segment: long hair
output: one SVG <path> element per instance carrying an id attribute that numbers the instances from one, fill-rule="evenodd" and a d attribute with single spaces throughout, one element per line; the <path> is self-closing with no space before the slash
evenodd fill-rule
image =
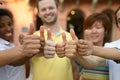
<path id="1" fill-rule="evenodd" d="M 117 27 L 119 27 L 120 27 L 120 26 L 119 26 L 118 26 L 117 15 L 117 14 L 120 9 L 120 5 L 115 12 L 115 20 Z"/>
<path id="2" fill-rule="evenodd" d="M 76 8 L 71 10 L 70 11 L 67 16 L 67 31 L 69 32 L 71 27 L 72 28 L 73 28 L 75 32 L 75 33 L 78 38 L 79 39 L 83 38 L 83 30 L 84 18 L 84 14 L 82 10 Z"/>
<path id="3" fill-rule="evenodd" d="M 35 3 L 38 10 L 39 12 L 39 8 L 38 4 L 40 1 L 44 1 L 42 0 L 36 0 L 36 2 Z M 58 7 L 58 0 L 54 0 L 57 7 Z"/>
<path id="4" fill-rule="evenodd" d="M 106 14 L 100 13 L 95 13 L 87 17 L 87 19 L 85 21 L 84 25 L 84 29 L 88 29 L 91 28 L 91 27 L 94 23 L 95 22 L 97 21 L 102 23 L 103 26 L 105 30 L 105 34 L 106 33 L 104 38 L 103 45 L 104 43 L 109 41 L 107 32 L 109 31 L 110 21 L 108 17 L 109 16 L 104 15 Z"/>

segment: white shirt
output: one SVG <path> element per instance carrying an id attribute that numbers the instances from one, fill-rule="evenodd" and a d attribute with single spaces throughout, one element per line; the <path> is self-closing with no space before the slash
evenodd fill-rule
<path id="1" fill-rule="evenodd" d="M 109 67 L 109 76 L 110 80 L 120 80 L 120 62 L 119 64 L 115 62 L 112 60 L 107 60 Z M 120 40 L 116 40 L 118 41 L 114 41 L 110 43 L 106 43 L 105 46 L 105 47 L 109 47 L 116 48 L 120 49 Z"/>
<path id="2" fill-rule="evenodd" d="M 6 65 L 1 67 L 0 68 L 0 80 L 25 80 L 25 66 L 24 65 L 15 67 L 14 66 Z M 11 43 L 10 43 L 7 41 L 1 38 L 0 39 L 0 50 L 5 50 L 13 47 L 15 46 Z"/>

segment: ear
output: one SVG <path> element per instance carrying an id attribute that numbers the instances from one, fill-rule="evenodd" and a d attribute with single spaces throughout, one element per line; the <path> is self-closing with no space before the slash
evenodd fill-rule
<path id="1" fill-rule="evenodd" d="M 38 10 L 38 15 L 40 19 L 41 17 L 41 15 Z"/>

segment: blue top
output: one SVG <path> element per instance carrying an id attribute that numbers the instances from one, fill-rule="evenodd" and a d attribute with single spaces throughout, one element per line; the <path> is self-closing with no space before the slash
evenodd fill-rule
<path id="1" fill-rule="evenodd" d="M 10 65 L 6 65 L 1 67 L 0 68 L 0 80 L 26 80 L 25 75 L 25 66 L 24 65 L 15 67 Z M 1 38 L 0 39 L 0 50 L 4 50 L 9 49 L 14 47 L 15 46 L 11 43 Z"/>

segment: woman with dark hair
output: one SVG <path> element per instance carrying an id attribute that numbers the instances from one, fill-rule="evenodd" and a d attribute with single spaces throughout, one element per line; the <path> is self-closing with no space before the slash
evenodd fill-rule
<path id="1" fill-rule="evenodd" d="M 69 32 L 71 28 L 73 28 L 75 32 L 75 33 L 78 38 L 79 39 L 83 38 L 83 30 L 84 18 L 85 16 L 83 11 L 79 9 L 76 8 L 71 10 L 70 11 L 67 16 L 67 31 Z"/>
<path id="2" fill-rule="evenodd" d="M 13 27 L 14 23 L 13 20 L 13 16 L 11 12 L 9 10 L 5 9 L 0 9 L 0 50 L 3 51 L 1 50 L 6 50 L 14 47 L 13 40 L 14 37 L 13 32 Z M 11 65 L 13 64 L 10 64 L 0 67 L 0 80 L 25 80 L 25 66 L 23 65 L 14 67 L 14 66 Z"/>
<path id="3" fill-rule="evenodd" d="M 91 32 L 91 36 L 90 36 L 92 40 L 93 44 L 93 45 L 98 46 L 103 46 L 104 44 L 108 39 L 106 39 L 107 33 L 108 32 L 109 32 L 110 21 L 109 19 L 105 14 L 101 13 L 95 13 L 87 17 L 87 19 L 85 21 L 84 25 L 84 29 L 89 29 Z M 88 69 L 83 67 L 81 73 L 80 80 L 88 79 L 99 80 L 108 80 L 109 76 L 108 75 L 108 67 L 107 65 L 105 66 L 100 67 L 100 66 L 93 69 Z M 100 59 L 104 59 L 103 58 L 95 56 Z"/>
<path id="4" fill-rule="evenodd" d="M 84 39 L 83 41 L 79 41 L 78 46 L 79 44 L 78 50 L 78 54 L 80 55 L 83 57 L 79 57 L 80 59 L 78 61 L 79 63 L 87 67 L 93 67 L 91 68 L 98 66 L 102 66 L 106 64 L 110 65 L 109 66 L 109 79 L 112 80 L 120 80 L 120 39 L 112 42 L 108 43 L 105 44 L 105 48 L 103 47 L 93 46 L 92 41 L 89 37 L 88 39 L 89 34 L 88 33 L 90 32 L 86 31 L 87 38 L 84 42 Z M 120 29 L 120 6 L 119 6 L 116 11 L 115 14 L 116 21 L 118 29 Z M 97 59 L 93 60 L 95 59 L 91 57 L 91 58 L 89 57 L 93 55 L 105 58 L 107 58 L 107 60 L 99 59 Z M 84 57 L 82 56 L 83 54 L 88 56 Z M 85 61 L 84 64 L 80 61 Z"/>
<path id="5" fill-rule="evenodd" d="M 101 12 L 103 13 L 108 16 L 108 17 L 110 21 L 109 32 L 106 34 L 108 35 L 107 38 L 107 42 L 111 42 L 112 40 L 112 32 L 115 21 L 115 17 L 114 10 L 113 10 L 109 8 L 105 9 Z"/>

